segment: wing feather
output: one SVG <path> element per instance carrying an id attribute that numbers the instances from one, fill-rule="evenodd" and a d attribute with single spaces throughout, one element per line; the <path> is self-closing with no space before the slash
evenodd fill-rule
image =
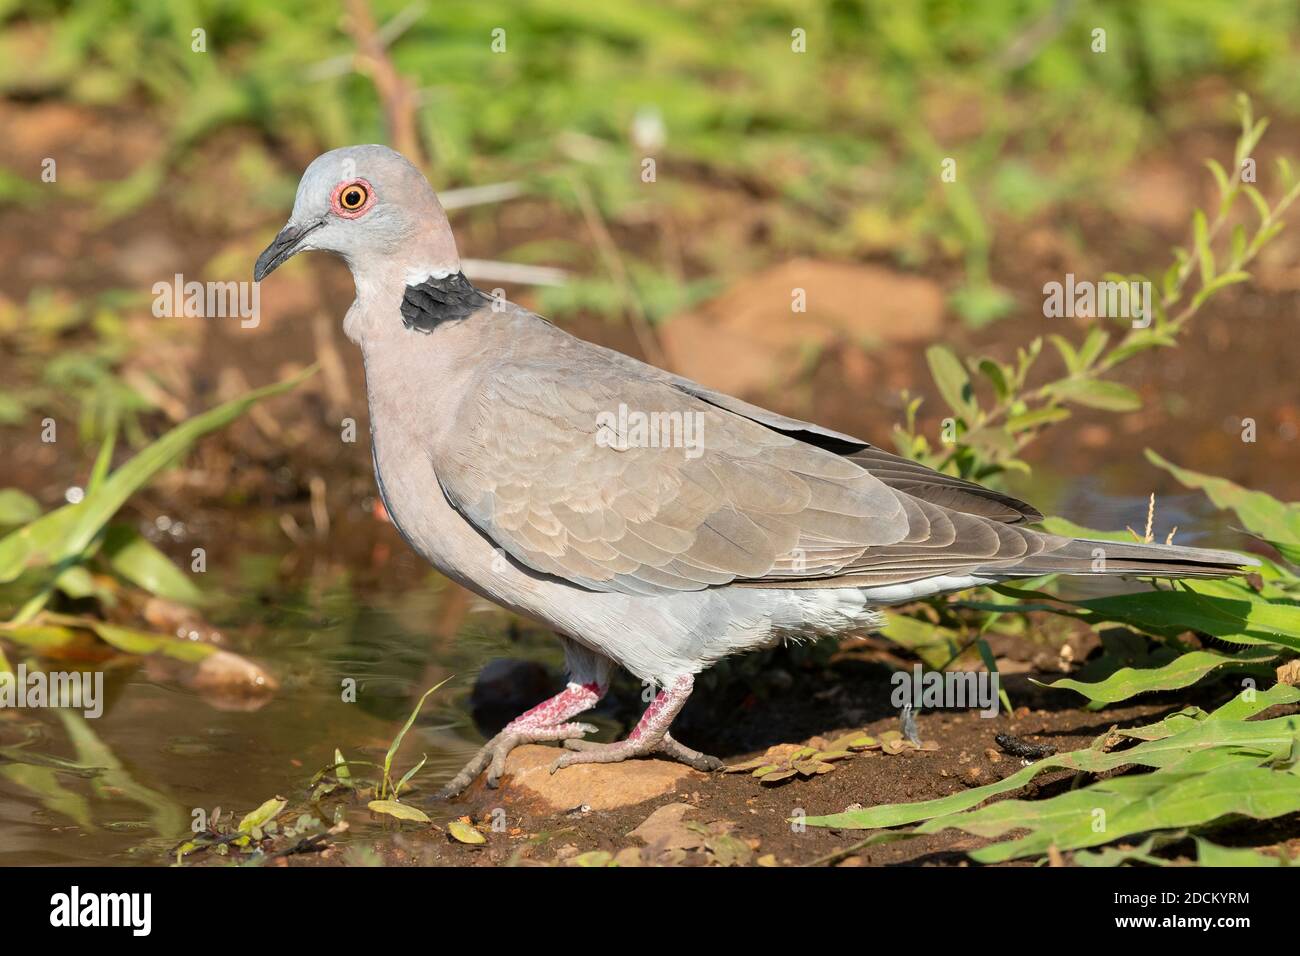
<path id="1" fill-rule="evenodd" d="M 509 321 L 532 323 L 516 334 L 496 336 L 494 352 L 477 364 L 456 408 L 447 447 L 437 449 L 437 476 L 450 503 L 517 562 L 588 588 L 647 595 L 738 584 L 750 586 L 862 586 L 863 582 L 890 583 L 978 568 L 1009 567 L 1065 541 L 1017 526 L 1037 512 L 1005 496 L 886 453 L 853 438 L 757 408 L 569 336 L 519 309 Z M 643 428 L 634 441 L 621 428 L 636 415 Z"/>

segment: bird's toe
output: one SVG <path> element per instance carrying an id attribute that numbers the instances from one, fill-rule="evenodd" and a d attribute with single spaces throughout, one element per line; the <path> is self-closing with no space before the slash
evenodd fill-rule
<path id="1" fill-rule="evenodd" d="M 494 789 L 498 787 L 501 777 L 505 774 L 506 761 L 511 750 L 522 742 L 518 735 L 512 735 L 498 741 L 492 748 L 492 754 L 485 781 L 487 787 Z"/>
<path id="2" fill-rule="evenodd" d="M 611 763 L 620 762 L 629 758 L 643 755 L 648 752 L 647 748 L 625 740 L 614 743 L 600 743 L 578 740 L 566 740 L 563 745 L 572 752 L 563 754 L 552 764 L 551 771 L 553 773 L 565 767 L 583 763 Z"/>
<path id="3" fill-rule="evenodd" d="M 711 772 L 719 769 L 724 765 L 720 759 L 689 748 L 666 733 L 657 748 L 658 753 L 687 765 L 700 772 Z"/>

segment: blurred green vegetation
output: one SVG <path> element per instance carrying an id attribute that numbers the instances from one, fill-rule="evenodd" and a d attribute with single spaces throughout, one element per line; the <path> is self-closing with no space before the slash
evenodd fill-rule
<path id="1" fill-rule="evenodd" d="M 685 211 L 697 207 L 711 182 L 738 183 L 758 199 L 776 199 L 765 255 L 804 250 L 829 255 L 891 257 L 910 265 L 950 259 L 966 272 L 953 303 L 978 324 L 1006 314 L 1010 302 L 989 279 L 990 216 L 1026 217 L 1063 200 L 1107 205 L 1106 183 L 1163 133 L 1200 117 L 1183 93 L 1209 75 L 1251 89 L 1276 114 L 1300 111 L 1295 43 L 1300 7 L 1264 0 L 1175 0 L 1138 4 L 1117 0 L 1025 0 L 1002 3 L 760 0 L 738 5 L 687 0 L 661 5 L 583 1 L 384 3 L 370 5 L 395 66 L 416 90 L 416 121 L 436 187 L 523 178 L 575 213 L 574 175 L 589 185 L 602 214 L 615 221 L 641 219 L 649 200 L 637 172 L 646 154 L 664 162 L 652 202 Z M 91 4 L 0 0 L 0 93 L 151 111 L 167 146 L 158 160 L 105 187 L 98 198 L 106 215 L 126 213 L 153 195 L 168 167 L 221 129 L 236 127 L 257 135 L 234 157 L 255 204 L 277 210 L 289 203 L 298 169 L 273 167 L 257 156 L 259 144 L 293 147 L 303 157 L 339 144 L 387 140 L 383 106 L 370 79 L 356 70 L 345 5 L 314 2 L 111 0 Z M 702 291 L 686 283 L 657 281 L 666 264 L 645 249 L 630 274 L 651 320 L 689 303 Z M 601 277 L 549 296 L 554 308 L 617 311 L 623 303 Z M 0 179 L 0 201 L 33 201 L 20 179 Z M 700 271 L 725 270 L 737 252 L 721 244 Z M 957 158 L 957 181 L 936 190 L 941 161 Z M 195 29 L 203 29 L 206 53 L 193 52 Z M 493 30 L 504 30 L 504 52 L 493 50 Z M 1098 30 L 1105 30 L 1105 52 L 1094 52 Z M 799 30 L 807 52 L 793 52 Z"/>
<path id="2" fill-rule="evenodd" d="M 882 260 L 943 275 L 954 309 L 974 326 L 1008 315 L 1013 301 L 990 274 L 994 234 L 1056 209 L 1115 209 L 1135 158 L 1205 117 L 1205 105 L 1247 88 L 1277 117 L 1299 112 L 1300 8 L 1275 2 L 1066 0 L 972 4 L 941 0 L 901 4 L 880 0 L 715 4 L 686 0 L 663 5 L 549 0 L 517 3 L 376 1 L 366 4 L 394 66 L 413 92 L 413 120 L 430 177 L 438 189 L 515 180 L 546 200 L 555 220 L 587 225 L 581 239 L 493 226 L 493 258 L 572 268 L 568 284 L 539 291 L 539 309 L 560 321 L 582 314 L 653 324 L 707 299 L 729 279 L 792 255 Z M 301 165 L 324 148 L 393 138 L 372 68 L 358 59 L 350 2 L 112 0 L 94 3 L 0 0 L 0 95 L 19 102 L 59 101 L 92 107 L 107 120 L 130 116 L 124 136 L 150 138 L 145 160 L 42 191 L 29 170 L 0 169 L 0 210 L 71 199 L 94 210 L 91 226 L 101 229 L 157 200 L 196 232 L 243 233 L 277 219 L 292 200 Z M 126 293 L 100 289 L 107 302 L 69 302 L 62 290 L 37 287 L 23 309 L 0 299 L 0 339 L 17 339 L 21 374 L 0 392 L 0 428 L 61 402 L 75 389 L 83 439 L 99 442 L 117 422 L 134 448 L 144 443 L 138 417 L 155 409 L 158 396 L 116 375 L 128 341 L 120 318 Z M 218 194 L 238 189 L 239 203 L 219 201 L 204 173 L 214 162 L 226 167 Z M 615 250 L 593 250 L 592 218 L 613 229 Z M 647 155 L 659 163 L 652 190 L 640 178 Z M 942 163 L 955 158 L 956 181 L 940 183 Z M 72 325 L 93 334 L 68 340 Z"/>

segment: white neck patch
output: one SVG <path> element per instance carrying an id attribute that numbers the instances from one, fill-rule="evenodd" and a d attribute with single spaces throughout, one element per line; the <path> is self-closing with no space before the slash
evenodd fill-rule
<path id="1" fill-rule="evenodd" d="M 406 268 L 404 274 L 405 283 L 407 286 L 418 285 L 430 279 L 445 279 L 460 270 L 441 266 L 421 265 Z"/>

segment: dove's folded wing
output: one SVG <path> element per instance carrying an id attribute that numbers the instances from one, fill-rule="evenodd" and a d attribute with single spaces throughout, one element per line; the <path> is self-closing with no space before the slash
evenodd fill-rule
<path id="1" fill-rule="evenodd" d="M 572 367 L 552 356 L 534 361 L 516 358 L 486 363 L 456 410 L 456 436 L 440 458 L 439 479 L 450 502 L 508 555 L 532 569 L 591 589 L 653 594 L 731 584 L 841 586 L 842 575 L 873 584 L 910 580 L 991 563 L 1011 563 L 1043 549 L 1042 536 L 942 507 L 893 488 L 853 460 L 702 400 L 659 378 L 626 374 L 628 370 L 596 361 Z"/>

